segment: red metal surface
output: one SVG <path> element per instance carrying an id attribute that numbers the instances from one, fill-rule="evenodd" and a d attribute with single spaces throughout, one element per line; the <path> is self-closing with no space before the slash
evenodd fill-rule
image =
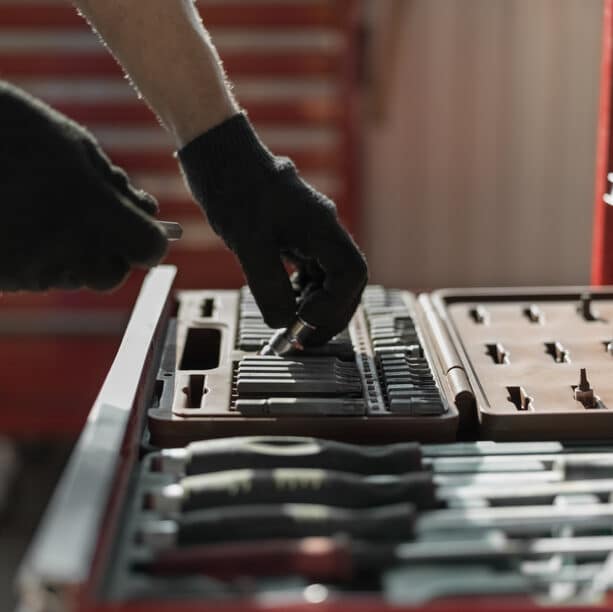
<path id="1" fill-rule="evenodd" d="M 273 612 L 338 612 L 505 612 L 564 612 L 595 612 L 599 610 L 613 610 L 613 598 L 601 606 L 554 606 L 545 608 L 533 602 L 517 598 L 504 599 L 499 597 L 483 598 L 459 598 L 442 600 L 425 606 L 397 606 L 385 603 L 377 598 L 343 599 L 335 602 L 316 604 L 303 604 L 276 606 L 267 606 L 248 601 L 232 603 L 222 603 L 208 604 L 192 602 L 171 602 L 155 601 L 106 605 L 93 605 L 79 609 L 79 612 L 262 612 L 266 610 Z"/>
<path id="2" fill-rule="evenodd" d="M 98 53 L 85 53 L 80 55 L 64 53 L 50 54 L 43 52 L 0 52 L 0 75 L 5 79 L 33 77 L 99 77 L 120 76 L 122 72 L 119 66 L 110 55 L 102 51 Z M 339 69 L 339 60 L 336 54 L 324 50 L 317 54 L 306 52 L 290 52 L 278 53 L 254 52 L 247 55 L 239 52 L 224 52 L 224 67 L 233 78 L 244 76 L 318 77 L 334 75 Z"/>
<path id="3" fill-rule="evenodd" d="M 0 52 L 0 74 L 3 78 L 10 79 L 32 77 L 104 77 L 121 75 L 122 71 L 112 57 L 105 53 L 85 53 L 81 55 L 62 53 L 51 55 L 42 52 L 26 53 L 14 53 Z M 294 77 L 301 76 L 306 77 L 330 75 L 338 69 L 338 59 L 334 53 L 323 52 L 317 55 L 297 52 L 287 54 L 254 52 L 248 55 L 236 53 L 224 53 L 224 67 L 233 77 L 250 76 L 281 76 Z"/>
<path id="4" fill-rule="evenodd" d="M 91 578 L 81 594 L 84 601 L 94 601 L 104 575 L 109 555 L 115 544 L 114 539 L 118 526 L 128 486 L 132 473 L 132 467 L 139 457 L 142 428 L 142 424 L 149 400 L 145 390 L 149 388 L 150 377 L 153 372 L 151 366 L 157 352 L 157 348 L 163 340 L 169 317 L 171 316 L 174 304 L 173 295 L 169 295 L 164 307 L 164 311 L 157 324 L 154 337 L 146 359 L 147 363 L 142 371 L 138 392 L 131 410 L 130 417 L 120 451 L 122 459 L 120 463 L 113 483 L 112 494 L 107 504 L 104 522 L 94 557 Z"/>
<path id="5" fill-rule="evenodd" d="M 242 104 L 248 112 L 251 119 L 255 122 L 265 122 L 279 125 L 294 124 L 317 126 L 339 120 L 344 111 L 331 98 L 303 98 L 286 102 L 274 101 L 251 101 L 247 99 Z M 62 102 L 54 104 L 57 109 L 76 120 L 87 124 L 100 123 L 127 124 L 137 126 L 159 126 L 159 122 L 151 111 L 141 102 L 137 100 L 135 96 L 133 101 L 123 102 L 104 102 L 100 103 L 82 102 Z"/>
<path id="6" fill-rule="evenodd" d="M 361 159 L 359 153 L 359 131 L 355 128 L 359 123 L 359 91 L 357 85 L 359 79 L 360 43 L 359 39 L 360 27 L 360 5 L 353 0 L 339 0 L 339 7 L 343 16 L 343 28 L 346 34 L 347 51 L 344 55 L 341 81 L 344 110 L 341 120 L 342 124 L 343 146 L 344 155 L 342 160 L 343 166 L 343 173 L 345 177 L 343 198 L 347 204 L 342 210 L 342 217 L 349 230 L 359 235 L 359 225 L 361 204 L 359 200 L 359 180 Z"/>
<path id="7" fill-rule="evenodd" d="M 119 343 L 118 336 L 86 336 L 76 337 L 58 336 L 48 337 L 26 336 L 0 338 L 0 350 L 6 359 L 10 354 L 10 363 L 4 361 L 0 373 L 0 404 L 2 411 L 0 422 L 0 432 L 24 439 L 35 438 L 41 436 L 76 436 L 83 427 L 88 407 L 91 406 L 111 364 Z"/>
<path id="8" fill-rule="evenodd" d="M 328 26 L 335 23 L 339 17 L 339 13 L 334 2 L 322 0 L 318 2 L 296 2 L 284 6 L 274 2 L 240 3 L 220 3 L 209 5 L 205 2 L 200 3 L 200 10 L 208 27 L 235 27 L 240 26 L 254 28 L 287 27 L 309 27 Z M 3 2 L 0 6 L 0 23 L 5 27 L 40 29 L 83 27 L 83 20 L 69 3 L 63 4 L 37 4 L 34 8 L 30 3 L 12 2 Z"/>
<path id="9" fill-rule="evenodd" d="M 598 124 L 595 192 L 591 282 L 595 285 L 609 284 L 613 283 L 613 206 L 607 206 L 602 200 L 602 195 L 608 191 L 607 173 L 613 170 L 613 141 L 611 137 L 611 114 L 613 110 L 612 101 L 613 92 L 612 83 L 613 57 L 613 0 L 604 0 L 604 9 L 602 43 L 600 94 Z"/>
<path id="10" fill-rule="evenodd" d="M 87 290 L 75 291 L 51 291 L 45 294 L 5 293 L 1 297 L 2 312 L 15 311 L 36 313 L 43 304 L 45 310 L 62 308 L 69 309 L 121 311 L 127 317 L 140 288 L 144 275 L 144 270 L 133 270 L 122 286 L 112 292 L 102 293 Z M 174 287 L 180 289 L 209 287 L 222 288 L 236 288 L 244 282 L 244 278 L 233 254 L 222 246 L 200 251 L 180 248 L 172 246 L 163 263 L 177 265 L 179 269 Z"/>

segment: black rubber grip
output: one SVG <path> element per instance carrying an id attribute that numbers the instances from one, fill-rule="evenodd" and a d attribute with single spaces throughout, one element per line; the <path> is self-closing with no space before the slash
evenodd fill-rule
<path id="1" fill-rule="evenodd" d="M 179 519 L 178 545 L 190 545 L 208 542 L 242 540 L 331 536 L 338 534 L 368 540 L 404 540 L 413 538 L 415 515 L 414 505 L 408 504 L 399 504 L 371 509 L 359 510 L 311 504 L 277 504 L 273 505 L 253 505 L 224 507 L 189 513 Z"/>
<path id="2" fill-rule="evenodd" d="M 296 468 L 266 470 L 234 470 L 185 478 L 181 483 L 187 495 L 181 509 L 185 511 L 240 504 L 302 503 L 311 503 L 349 508 L 366 508 L 408 502 L 423 510 L 437 507 L 435 488 L 430 472 L 415 472 L 398 476 L 370 477 L 343 472 Z"/>
<path id="3" fill-rule="evenodd" d="M 253 436 L 251 437 L 238 437 L 192 443 L 186 447 L 191 458 L 186 465 L 186 474 L 194 474 L 245 468 L 258 469 L 268 469 L 290 467 L 317 468 L 368 475 L 379 474 L 400 474 L 422 470 L 420 444 L 411 442 L 376 446 L 362 446 L 308 437 L 276 436 Z"/>

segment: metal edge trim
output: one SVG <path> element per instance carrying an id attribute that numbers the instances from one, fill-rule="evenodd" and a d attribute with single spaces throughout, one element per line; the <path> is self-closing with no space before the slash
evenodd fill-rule
<path id="1" fill-rule="evenodd" d="M 176 272 L 174 266 L 160 266 L 150 271 L 144 281 L 117 354 L 89 415 L 85 426 L 18 574 L 17 585 L 24 602 L 40 606 L 47 593 L 53 593 L 56 598 L 60 591 L 77 589 L 89 576 L 95 552 L 99 528 L 102 522 L 120 458 L 119 452 L 124 438 L 141 376 L 154 336 L 168 300 Z"/>

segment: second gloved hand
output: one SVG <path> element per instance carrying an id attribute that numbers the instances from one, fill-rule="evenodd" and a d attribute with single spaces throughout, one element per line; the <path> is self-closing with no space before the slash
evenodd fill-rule
<path id="1" fill-rule="evenodd" d="M 124 172 L 111 164 L 91 134 L 82 127 L 35 98 L 9 84 L 0 81 L 0 288 L 6 291 L 88 287 L 101 290 L 120 284 L 132 265 L 153 266 L 164 255 L 167 243 L 165 234 L 152 217 L 158 206 L 149 195 L 133 188 Z"/>
<path id="2" fill-rule="evenodd" d="M 362 291 L 367 281 L 367 266 L 363 256 L 350 236 L 338 221 L 334 203 L 302 180 L 292 162 L 286 158 L 274 156 L 260 141 L 244 114 L 237 114 L 193 140 L 179 151 L 179 158 L 191 190 L 204 209 L 212 227 L 238 257 L 251 290 L 267 324 L 275 328 L 288 326 L 297 315 L 318 328 L 308 343 L 317 345 L 326 341 L 346 326 L 358 305 Z M 299 305 L 282 260 L 287 259 L 298 266 L 303 290 Z"/>

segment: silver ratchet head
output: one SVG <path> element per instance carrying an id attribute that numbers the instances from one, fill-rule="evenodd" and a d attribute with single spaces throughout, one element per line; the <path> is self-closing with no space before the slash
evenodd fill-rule
<path id="1" fill-rule="evenodd" d="M 272 355 L 283 356 L 304 350 L 304 342 L 316 329 L 316 327 L 308 323 L 298 316 L 295 321 L 287 328 L 279 330 L 274 334 L 266 345 L 260 350 L 259 355 Z"/>

